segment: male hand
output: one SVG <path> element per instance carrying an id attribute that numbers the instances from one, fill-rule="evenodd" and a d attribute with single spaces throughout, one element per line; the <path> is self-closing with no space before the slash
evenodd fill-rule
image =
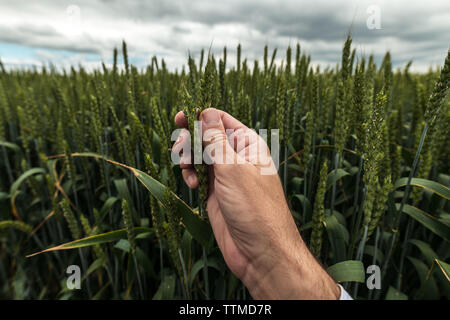
<path id="1" fill-rule="evenodd" d="M 227 113 L 210 107 L 199 114 L 202 122 L 203 144 L 215 161 L 209 168 L 209 194 L 207 202 L 208 215 L 216 240 L 229 268 L 246 286 L 254 299 L 339 299 L 340 289 L 312 255 L 301 238 L 286 201 L 280 180 L 266 143 L 260 136 Z M 180 164 L 184 180 L 190 188 L 198 187 L 199 182 L 191 159 L 182 156 Z M 173 146 L 173 152 L 179 153 L 188 142 L 188 133 L 185 129 Z M 187 128 L 187 122 L 182 111 L 175 116 L 175 123 L 182 128 Z"/>

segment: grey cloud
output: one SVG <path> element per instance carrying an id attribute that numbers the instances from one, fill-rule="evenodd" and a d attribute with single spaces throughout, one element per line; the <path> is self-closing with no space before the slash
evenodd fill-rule
<path id="1" fill-rule="evenodd" d="M 14 29 L 6 26 L 0 26 L 0 41 L 25 45 L 38 48 L 42 48 L 62 50 L 66 50 L 81 53 L 89 53 L 100 54 L 103 49 L 102 43 L 87 34 L 83 35 L 83 41 L 74 43 L 69 39 L 66 38 L 55 30 L 49 27 L 36 28 L 26 24 Z"/>
<path id="2" fill-rule="evenodd" d="M 429 1 L 425 3 L 406 1 L 328 1 L 318 0 L 311 2 L 290 0 L 286 1 L 253 0 L 207 1 L 156 0 L 148 1 L 129 0 L 125 2 L 116 0 L 68 0 L 58 1 L 44 0 L 32 4 L 24 0 L 14 0 L 14 7 L 18 14 L 22 11 L 32 14 L 51 17 L 63 13 L 67 5 L 79 5 L 84 18 L 92 24 L 120 22 L 129 27 L 129 49 L 141 55 L 157 53 L 174 56 L 177 61 L 184 59 L 189 51 L 198 55 L 201 46 L 207 49 L 213 40 L 213 52 L 217 55 L 221 54 L 223 38 L 233 42 L 226 45 L 233 48 L 239 40 L 243 43 L 244 51 L 249 57 L 262 57 L 262 47 L 267 43 L 272 47 L 278 46 L 281 54 L 291 39 L 292 46 L 299 39 L 301 44 L 314 60 L 327 62 L 332 66 L 339 61 L 340 49 L 350 29 L 358 52 L 375 53 L 380 60 L 379 48 L 390 49 L 395 63 L 400 64 L 414 58 L 418 63 L 427 64 L 444 55 L 450 43 L 448 32 L 450 22 L 441 16 L 450 13 L 450 4 L 445 1 Z M 95 36 L 94 30 L 88 30 L 73 42 L 49 24 L 37 25 L 30 21 L 24 21 L 14 28 L 3 24 L 0 19 L 0 41 L 12 42 L 41 48 L 62 49 L 77 52 L 102 54 L 111 50 L 121 40 L 113 35 L 103 38 Z M 369 30 L 366 26 L 366 6 L 380 3 L 382 30 Z M 163 35 L 149 27 L 145 33 L 134 35 L 136 25 L 151 26 L 155 24 L 164 28 Z M 222 27 L 230 29 L 239 27 L 246 31 L 232 37 L 233 33 L 213 33 Z M 0 18 L 2 8 L 11 9 L 10 1 L 0 0 Z"/>

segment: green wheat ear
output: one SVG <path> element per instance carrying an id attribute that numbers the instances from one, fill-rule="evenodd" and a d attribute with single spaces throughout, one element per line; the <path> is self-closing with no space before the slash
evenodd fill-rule
<path id="1" fill-rule="evenodd" d="M 279 132 L 280 141 L 285 142 L 285 134 L 284 130 L 285 126 L 286 101 L 286 79 L 283 75 L 281 78 L 278 86 L 276 106 L 276 112 L 277 126 L 280 131 Z"/>
<path id="2" fill-rule="evenodd" d="M 144 152 L 151 155 L 152 153 L 152 143 L 150 138 L 147 134 L 143 125 L 139 119 L 134 112 L 130 111 L 129 114 L 133 128 L 140 140 L 144 148 Z"/>
<path id="3" fill-rule="evenodd" d="M 55 190 L 56 190 L 54 182 L 50 174 L 46 174 L 45 176 L 47 187 L 48 193 L 50 198 L 51 204 L 54 214 L 56 220 L 59 221 L 61 218 L 61 212 L 57 200 L 54 195 L 55 195 Z"/>
<path id="4" fill-rule="evenodd" d="M 13 228 L 21 231 L 25 233 L 31 233 L 33 229 L 32 228 L 31 226 L 21 221 L 16 221 L 6 220 L 0 222 L 0 231 L 2 231 L 2 229 L 7 230 L 11 228 Z"/>
<path id="5" fill-rule="evenodd" d="M 308 111 L 305 116 L 306 118 L 304 141 L 303 163 L 305 172 L 309 170 L 308 169 L 311 157 L 311 151 L 314 127 L 314 120 L 312 111 Z"/>
<path id="6" fill-rule="evenodd" d="M 436 82 L 432 93 L 430 96 L 427 107 L 425 113 L 425 119 L 428 124 L 432 127 L 435 121 L 438 116 L 441 109 L 442 102 L 448 91 L 450 82 L 450 50 L 448 50 L 447 56 L 445 60 L 444 66 L 441 71 L 438 81 Z"/>
<path id="7" fill-rule="evenodd" d="M 350 124 L 351 130 L 355 134 L 357 141 L 357 148 L 361 154 L 363 152 L 364 136 L 365 138 L 364 128 L 364 124 L 367 120 L 366 119 L 367 110 L 366 91 L 366 78 L 364 72 L 364 61 L 361 65 L 356 67 L 353 90 L 353 113 Z"/>
<path id="8" fill-rule="evenodd" d="M 180 224 L 180 220 L 176 213 L 177 208 L 172 195 L 168 187 L 166 190 L 164 196 L 167 220 L 168 221 L 163 223 L 163 227 L 166 232 L 169 246 L 169 251 L 173 261 L 175 265 L 179 275 L 182 276 L 183 272 L 182 267 L 179 256 L 178 249 L 180 247 L 181 235 Z"/>
<path id="9" fill-rule="evenodd" d="M 378 175 L 383 161 L 385 149 L 383 145 L 384 108 L 386 101 L 386 95 L 380 91 L 377 95 L 376 102 L 372 110 L 368 121 L 365 127 L 366 131 L 365 149 L 366 151 L 364 159 L 364 171 L 363 180 L 367 190 L 365 200 L 363 204 L 364 210 L 363 226 L 362 227 L 361 233 L 364 233 L 365 226 L 369 226 L 369 224 L 373 218 L 374 202 L 377 195 Z"/>
<path id="10" fill-rule="evenodd" d="M 370 221 L 368 227 L 367 240 L 373 233 L 373 232 L 381 220 L 382 217 L 386 211 L 387 207 L 387 202 L 389 194 L 392 190 L 393 186 L 391 182 L 391 176 L 389 175 L 384 178 L 382 185 L 378 180 L 375 187 L 376 191 L 376 196 L 373 202 L 373 213 Z"/>
<path id="11" fill-rule="evenodd" d="M 135 240 L 136 236 L 134 231 L 134 227 L 131 213 L 130 208 L 128 202 L 124 199 L 122 199 L 122 216 L 124 225 L 127 231 L 127 235 L 130 246 L 131 252 L 134 255 L 136 251 L 136 244 Z"/>
<path id="12" fill-rule="evenodd" d="M 338 154 L 342 155 L 342 152 L 344 148 L 347 136 L 348 127 L 346 110 L 345 105 L 345 93 L 344 84 L 342 80 L 338 80 L 337 90 L 336 105 L 336 111 L 334 129 L 334 137 L 336 149 Z"/>
<path id="13" fill-rule="evenodd" d="M 79 228 L 79 226 L 74 214 L 69 205 L 69 204 L 66 199 L 63 199 L 59 204 L 67 223 L 73 239 L 77 239 L 81 238 L 81 232 Z"/>
<path id="14" fill-rule="evenodd" d="M 320 176 L 315 198 L 314 205 L 312 220 L 313 224 L 311 238 L 311 251 L 315 257 L 319 257 L 321 252 L 322 244 L 322 237 L 324 224 L 325 214 L 324 204 L 326 188 L 326 183 L 328 171 L 328 166 L 326 161 L 324 161 L 320 172 Z"/>

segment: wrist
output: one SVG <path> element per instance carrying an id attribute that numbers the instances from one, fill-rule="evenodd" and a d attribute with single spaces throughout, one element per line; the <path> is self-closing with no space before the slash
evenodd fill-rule
<path id="1" fill-rule="evenodd" d="M 279 255 L 277 260 L 270 264 L 259 261 L 249 264 L 245 275 L 242 279 L 254 299 L 293 299 L 304 300 L 324 299 L 337 300 L 340 296 L 340 288 L 336 283 L 326 272 L 315 259 L 309 251 L 299 236 L 300 240 L 298 244 L 291 250 L 286 250 L 286 248 L 278 248 Z"/>

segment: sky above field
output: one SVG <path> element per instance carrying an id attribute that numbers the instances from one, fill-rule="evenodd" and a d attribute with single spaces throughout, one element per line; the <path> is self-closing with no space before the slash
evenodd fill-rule
<path id="1" fill-rule="evenodd" d="M 50 62 L 59 67 L 81 64 L 91 70 L 100 66 L 102 61 L 109 66 L 112 62 L 112 51 L 114 47 L 120 48 L 122 39 L 127 41 L 131 62 L 139 67 L 144 67 L 154 55 L 165 60 L 170 70 L 179 69 L 186 63 L 189 53 L 197 59 L 202 47 L 217 55 L 221 54 L 223 47 L 227 45 L 229 66 L 233 65 L 237 43 L 241 43 L 244 55 L 251 61 L 262 58 L 264 45 L 278 47 L 280 62 L 288 45 L 295 46 L 298 41 L 303 51 L 311 54 L 313 64 L 335 66 L 340 60 L 340 54 L 347 32 L 351 30 L 358 56 L 373 54 L 379 62 L 387 49 L 391 52 L 395 67 L 402 67 L 410 60 L 414 61 L 412 68 L 417 71 L 426 71 L 429 67 L 442 64 L 450 44 L 450 0 L 413 1 L 393 0 L 387 1 L 365 0 L 320 0 L 308 1 L 280 0 L 276 1 L 260 0 L 238 0 L 206 1 L 154 0 L 146 1 L 86 0 L 58 1 L 0 0 L 0 58 L 7 67 L 20 67 L 41 66 Z"/>

